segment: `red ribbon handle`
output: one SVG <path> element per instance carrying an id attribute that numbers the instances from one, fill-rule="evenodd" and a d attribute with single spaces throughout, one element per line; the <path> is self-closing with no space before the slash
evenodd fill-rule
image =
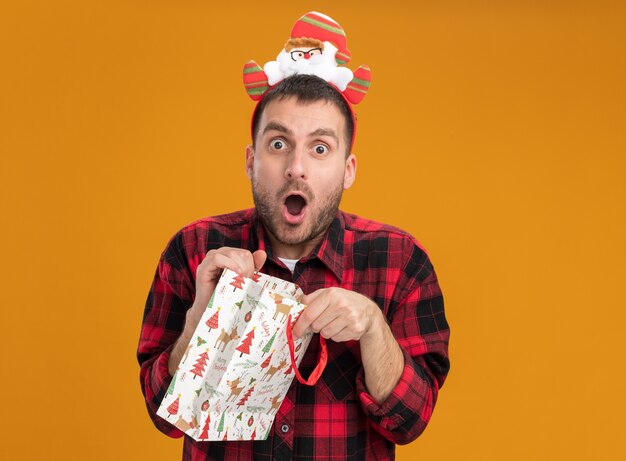
<path id="1" fill-rule="evenodd" d="M 300 383 L 311 386 L 316 384 L 325 368 L 328 360 L 328 353 L 325 339 L 320 334 L 320 350 L 317 365 L 310 375 L 308 380 L 305 380 L 301 375 L 297 367 L 295 356 L 293 335 L 292 330 L 292 318 L 290 314 L 287 319 L 286 334 L 291 360 L 291 366 L 293 369 L 296 377 Z"/>

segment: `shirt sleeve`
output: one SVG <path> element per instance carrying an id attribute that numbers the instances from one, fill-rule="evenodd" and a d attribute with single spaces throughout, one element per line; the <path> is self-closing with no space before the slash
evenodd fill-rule
<path id="1" fill-rule="evenodd" d="M 168 362 L 170 353 L 184 326 L 186 312 L 192 304 L 195 291 L 195 285 L 181 251 L 182 245 L 177 244 L 179 237 L 175 236 L 161 256 L 146 303 L 138 346 L 137 355 L 140 366 L 140 382 L 148 412 L 155 426 L 161 431 L 171 437 L 181 437 L 184 433 L 156 414 L 163 398 L 172 379 L 168 371 Z"/>
<path id="2" fill-rule="evenodd" d="M 433 268 L 425 252 L 414 244 L 409 261 L 404 268 L 397 292 L 400 298 L 391 304 L 387 313 L 387 319 L 393 334 L 401 348 L 404 358 L 404 368 L 398 383 L 386 400 L 380 404 L 368 392 L 365 384 L 364 373 L 362 368 L 357 376 L 357 395 L 375 430 L 393 443 L 404 444 L 411 442 L 421 434 L 430 420 L 440 388 L 443 384 L 449 370 L 448 346 L 449 329 L 444 312 L 443 297 Z"/>

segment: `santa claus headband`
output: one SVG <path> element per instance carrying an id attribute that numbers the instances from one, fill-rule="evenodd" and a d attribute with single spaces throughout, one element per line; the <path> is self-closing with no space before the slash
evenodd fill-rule
<path id="1" fill-rule="evenodd" d="M 371 78 L 370 68 L 361 64 L 354 72 L 343 66 L 351 60 L 351 54 L 347 46 L 346 34 L 339 24 L 331 18 L 319 12 L 310 12 L 299 18 L 292 29 L 290 38 L 275 60 L 269 62 L 262 68 L 253 60 L 248 61 L 243 67 L 243 82 L 249 97 L 258 103 L 262 99 L 269 89 L 287 77 L 298 74 L 316 75 L 335 87 L 345 99 L 355 121 L 352 105 L 360 103 L 369 89 Z M 353 133 L 351 144 L 355 141 Z"/>

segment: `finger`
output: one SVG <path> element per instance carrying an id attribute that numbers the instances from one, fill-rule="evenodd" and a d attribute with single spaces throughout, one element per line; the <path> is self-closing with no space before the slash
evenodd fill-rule
<path id="1" fill-rule="evenodd" d="M 301 303 L 308 306 L 315 301 L 318 297 L 322 296 L 327 289 L 319 289 L 309 294 L 305 295 L 302 296 L 300 300 Z"/>
<path id="2" fill-rule="evenodd" d="M 300 313 L 300 314 L 293 328 L 293 334 L 296 339 L 307 333 L 309 329 L 310 324 L 315 318 L 315 312 L 311 312 L 310 303 L 320 294 L 321 290 L 318 290 L 308 295 L 301 296 L 299 302 L 307 307 Z"/>
<path id="3" fill-rule="evenodd" d="M 349 328 L 345 328 L 330 337 L 331 340 L 335 342 L 344 342 L 353 340 L 357 340 L 360 338 L 357 338 L 354 332 L 350 331 L 350 329 Z"/>
<path id="4" fill-rule="evenodd" d="M 309 323 L 311 323 L 304 319 L 302 315 L 300 315 L 298 319 L 294 325 L 292 331 L 294 339 L 297 340 L 307 332 Z"/>
<path id="5" fill-rule="evenodd" d="M 215 251 L 207 253 L 206 257 L 198 267 L 198 269 L 203 271 L 210 272 L 215 272 L 219 270 L 225 269 L 229 269 L 235 272 L 240 272 L 241 268 L 239 262 L 235 260 L 231 257 L 219 252 Z"/>
<path id="6" fill-rule="evenodd" d="M 324 338 L 329 338 L 348 325 L 348 323 L 345 318 L 341 316 L 337 310 L 327 308 L 318 315 L 311 323 L 309 327 L 312 331 L 322 333 L 322 331 L 326 331 Z"/>
<path id="7" fill-rule="evenodd" d="M 319 331 L 320 335 L 326 339 L 331 339 L 336 342 L 340 342 L 335 338 L 340 338 L 341 333 L 348 330 L 348 326 L 344 323 L 339 320 L 341 319 L 337 319 L 327 324 Z"/>
<path id="8" fill-rule="evenodd" d="M 297 337 L 304 335 L 308 330 L 315 331 L 320 331 L 311 329 L 311 324 L 325 311 L 328 305 L 325 301 L 326 297 L 322 296 L 323 292 L 313 297 L 309 296 L 309 302 L 306 307 L 302 312 L 294 327 L 293 333 Z"/>
<path id="9" fill-rule="evenodd" d="M 239 274 L 243 275 L 248 278 L 252 277 L 255 271 L 254 262 L 252 255 L 249 251 L 245 250 L 238 250 L 229 252 L 229 256 L 239 264 L 240 268 Z"/>
<path id="10" fill-rule="evenodd" d="M 263 266 L 267 258 L 267 254 L 265 251 L 261 250 L 256 250 L 252 255 L 253 258 L 255 271 L 259 271 Z"/>

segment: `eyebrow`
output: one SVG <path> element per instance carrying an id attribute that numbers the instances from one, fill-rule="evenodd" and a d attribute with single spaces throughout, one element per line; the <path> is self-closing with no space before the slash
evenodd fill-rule
<path id="1" fill-rule="evenodd" d="M 333 138 L 337 144 L 339 144 L 339 140 L 334 130 L 330 129 L 322 128 L 320 128 L 310 133 L 310 136 L 327 136 Z"/>
<path id="2" fill-rule="evenodd" d="M 270 131 L 277 131 L 289 135 L 293 135 L 293 131 L 288 128 L 280 123 L 273 121 L 269 121 L 263 130 L 263 134 L 264 134 Z M 339 144 L 339 140 L 337 135 L 334 130 L 326 128 L 318 128 L 309 134 L 309 136 L 327 136 L 333 138 L 337 144 Z"/>
<path id="3" fill-rule="evenodd" d="M 292 131 L 283 125 L 277 122 L 270 121 L 264 128 L 263 130 L 263 134 L 267 133 L 269 131 L 276 131 L 284 133 L 290 135 L 292 134 Z"/>

